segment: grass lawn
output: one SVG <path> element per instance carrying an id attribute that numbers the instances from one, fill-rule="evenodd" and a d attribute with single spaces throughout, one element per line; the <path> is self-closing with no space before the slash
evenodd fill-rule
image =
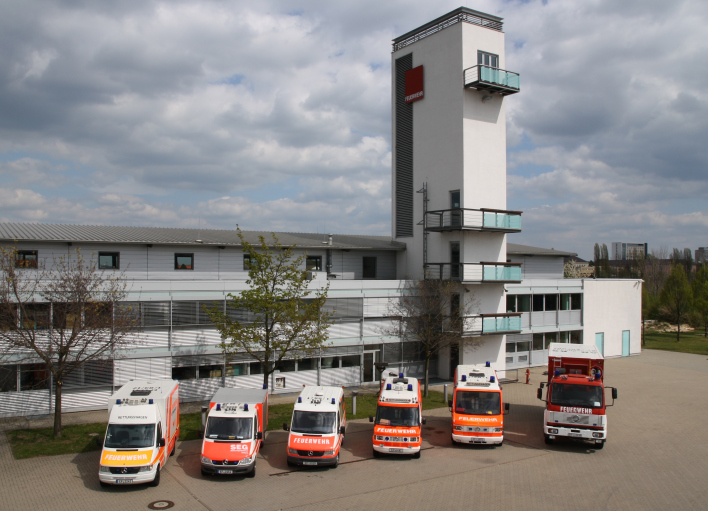
<path id="1" fill-rule="evenodd" d="M 58 439 L 52 438 L 53 428 L 22 429 L 6 432 L 16 460 L 35 457 L 95 451 L 100 449 L 95 438 L 103 439 L 106 428 L 106 422 L 80 425 L 67 425 L 62 428 L 62 437 Z M 358 395 L 357 400 L 357 415 L 352 414 L 352 397 L 345 398 L 348 420 L 363 419 L 376 414 L 377 395 Z M 282 423 L 290 424 L 295 398 L 292 403 L 276 404 L 269 406 L 268 431 L 282 429 Z M 180 415 L 180 441 L 194 440 L 200 438 L 198 432 L 201 425 L 201 412 Z M 429 398 L 423 398 L 423 410 L 447 407 L 443 400 L 443 393 L 431 391 Z"/>
<path id="2" fill-rule="evenodd" d="M 698 330 L 693 332 L 681 332 L 680 341 L 676 342 L 676 332 L 663 332 L 645 331 L 645 349 L 654 349 L 708 355 L 708 339 L 704 336 L 704 332 Z"/>

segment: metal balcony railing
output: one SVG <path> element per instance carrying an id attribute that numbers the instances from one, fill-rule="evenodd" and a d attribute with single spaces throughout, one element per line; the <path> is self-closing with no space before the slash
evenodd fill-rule
<path id="1" fill-rule="evenodd" d="M 480 230 L 502 232 L 521 232 L 521 216 L 522 212 L 518 211 L 487 209 L 466 209 L 460 208 L 456 209 L 428 211 L 426 215 L 426 230 L 436 232 L 462 230 Z"/>
<path id="2" fill-rule="evenodd" d="M 500 334 L 517 333 L 521 332 L 521 313 L 504 313 L 502 314 L 481 314 L 462 318 L 462 335 L 465 336 L 489 335 Z"/>
<path id="3" fill-rule="evenodd" d="M 425 267 L 425 272 L 426 278 L 436 280 L 452 280 L 459 281 L 463 283 L 480 283 L 484 282 L 507 283 L 512 283 L 521 282 L 522 278 L 521 273 L 521 263 L 480 262 L 478 263 L 427 263 Z"/>
<path id="4" fill-rule="evenodd" d="M 508 95 L 520 92 L 520 75 L 516 73 L 480 64 L 464 70 L 464 87 L 493 92 L 496 92 L 502 95 Z"/>

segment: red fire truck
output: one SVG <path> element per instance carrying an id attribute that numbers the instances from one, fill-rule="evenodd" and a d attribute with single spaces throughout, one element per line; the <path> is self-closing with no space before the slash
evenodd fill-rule
<path id="1" fill-rule="evenodd" d="M 606 407 L 614 405 L 614 401 L 617 397 L 617 388 L 609 387 L 612 391 L 612 403 L 606 403 L 604 380 L 604 358 L 595 345 L 584 345 L 560 343 L 550 343 L 549 348 L 548 380 L 546 384 L 546 408 L 544 412 L 544 435 L 546 444 L 550 444 L 559 437 L 581 440 L 592 441 L 597 449 L 603 448 L 607 435 L 607 424 Z M 537 397 L 543 401 L 543 381 L 537 391 Z"/>

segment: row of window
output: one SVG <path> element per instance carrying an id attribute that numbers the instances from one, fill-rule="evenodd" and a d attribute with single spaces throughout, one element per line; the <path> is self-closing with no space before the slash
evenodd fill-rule
<path id="1" fill-rule="evenodd" d="M 51 377 L 50 373 L 45 364 L 32 364 L 0 365 L 0 392 L 8 392 L 38 390 L 45 390 L 49 388 Z M 111 386 L 113 382 L 113 360 L 92 360 L 86 362 L 72 371 L 63 379 L 63 389 L 104 386 Z"/>
<path id="2" fill-rule="evenodd" d="M 507 295 L 507 312 L 511 313 L 524 312 L 536 312 L 564 310 L 581 310 L 582 306 L 582 294 L 577 293 L 571 294 L 544 294 L 522 295 Z"/>
<path id="3" fill-rule="evenodd" d="M 533 334 L 532 340 L 528 340 L 511 342 L 507 341 L 506 346 L 506 353 L 512 353 L 534 351 L 547 350 L 550 343 L 555 342 L 578 344 L 582 344 L 582 331 L 578 330 L 576 331 L 537 333 Z"/>
<path id="4" fill-rule="evenodd" d="M 19 268 L 38 268 L 38 250 L 21 250 L 16 253 L 15 267 Z M 98 252 L 98 269 L 107 270 L 120 270 L 120 252 Z M 194 270 L 194 253 L 174 253 L 174 270 Z M 376 279 L 377 258 L 372 256 L 364 256 L 362 262 L 363 279 Z M 322 271 L 322 256 L 306 256 L 306 271 Z M 247 272 L 250 268 L 251 262 L 249 254 L 243 254 L 243 270 Z"/>

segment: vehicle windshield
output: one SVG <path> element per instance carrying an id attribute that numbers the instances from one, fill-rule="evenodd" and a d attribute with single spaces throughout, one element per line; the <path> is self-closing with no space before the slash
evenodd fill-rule
<path id="1" fill-rule="evenodd" d="M 293 414 L 291 432 L 303 433 L 324 434 L 336 433 L 336 412 L 301 411 L 297 410 Z"/>
<path id="2" fill-rule="evenodd" d="M 501 394 L 498 392 L 462 390 L 457 390 L 455 397 L 455 413 L 474 415 L 501 415 Z"/>
<path id="3" fill-rule="evenodd" d="M 244 440 L 251 439 L 253 435 L 253 419 L 245 417 L 209 417 L 207 423 L 205 437 L 210 439 L 231 440 Z"/>
<path id="4" fill-rule="evenodd" d="M 136 448 L 153 447 L 155 444 L 155 424 L 109 424 L 108 426 L 104 446 L 112 448 Z"/>
<path id="5" fill-rule="evenodd" d="M 415 427 L 420 425 L 420 420 L 419 409 L 417 406 L 413 407 L 398 407 L 381 405 L 379 404 L 377 408 L 376 421 L 376 425 L 391 426 L 400 426 Z"/>
<path id="6" fill-rule="evenodd" d="M 552 383 L 551 392 L 551 404 L 561 406 L 566 406 L 588 408 L 601 408 L 603 404 L 603 390 L 601 386 L 563 383 L 556 383 Z"/>

